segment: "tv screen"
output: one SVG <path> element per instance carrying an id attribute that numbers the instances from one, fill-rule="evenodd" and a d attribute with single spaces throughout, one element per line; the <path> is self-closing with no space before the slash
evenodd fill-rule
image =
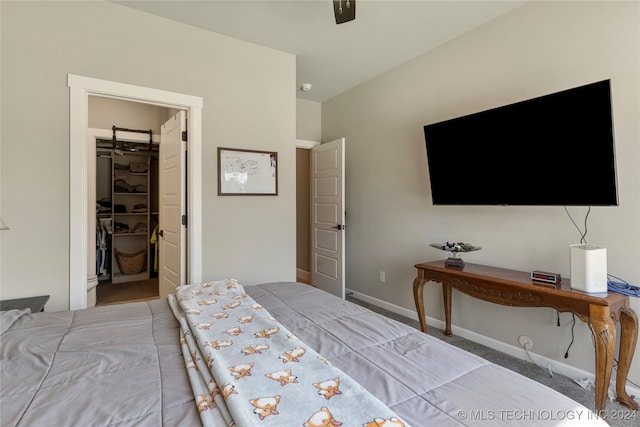
<path id="1" fill-rule="evenodd" d="M 573 206 L 610 206 L 618 204 L 617 195 L 610 85 L 609 79 L 598 82 L 457 118 L 424 126 L 424 130 L 433 205 L 522 205 Z"/>

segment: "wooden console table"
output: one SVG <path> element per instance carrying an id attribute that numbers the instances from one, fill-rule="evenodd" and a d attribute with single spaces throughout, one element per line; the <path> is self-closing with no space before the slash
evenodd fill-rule
<path id="1" fill-rule="evenodd" d="M 635 349 L 638 331 L 638 321 L 636 313 L 629 306 L 629 297 L 618 293 L 609 292 L 607 297 L 601 298 L 572 290 L 568 279 L 563 279 L 559 285 L 538 284 L 530 280 L 530 273 L 467 263 L 463 269 L 444 267 L 444 260 L 426 263 L 415 264 L 418 274 L 413 284 L 414 299 L 422 331 L 427 332 L 424 308 L 423 291 L 424 285 L 429 281 L 442 283 L 446 325 L 444 335 L 451 335 L 451 305 L 453 288 L 478 299 L 509 306 L 528 307 L 550 307 L 562 312 L 572 312 L 589 325 L 595 339 L 595 408 L 598 413 L 605 409 L 608 389 L 615 355 L 616 337 L 616 322 L 620 321 L 621 329 L 620 345 L 616 383 L 617 401 L 635 410 L 639 409 L 638 405 L 626 392 L 625 388 L 628 374 Z"/>

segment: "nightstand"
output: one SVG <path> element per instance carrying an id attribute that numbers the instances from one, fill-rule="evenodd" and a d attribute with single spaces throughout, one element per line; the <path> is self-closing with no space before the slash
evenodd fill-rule
<path id="1" fill-rule="evenodd" d="M 44 307 L 50 297 L 49 295 L 42 295 L 44 296 L 29 297 L 7 300 L 0 301 L 0 311 L 3 311 L 15 309 L 21 309 L 30 308 L 32 313 L 40 312 L 44 311 Z"/>

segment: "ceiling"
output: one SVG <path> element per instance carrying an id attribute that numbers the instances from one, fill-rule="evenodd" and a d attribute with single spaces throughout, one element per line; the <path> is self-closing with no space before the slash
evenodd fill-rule
<path id="1" fill-rule="evenodd" d="M 334 18 L 332 0 L 302 0 L 292 1 L 270 0 L 237 0 L 233 1 L 215 0 L 145 0 L 141 1 L 113 0 L 116 3 L 207 30 L 296 55 L 297 79 L 297 98 L 323 102 L 485 23 L 524 4 L 528 0 L 473 0 L 469 1 L 453 0 L 442 1 L 428 0 L 356 0 L 356 20 L 337 25 Z M 306 93 L 299 89 L 305 83 L 312 83 L 312 89 Z"/>

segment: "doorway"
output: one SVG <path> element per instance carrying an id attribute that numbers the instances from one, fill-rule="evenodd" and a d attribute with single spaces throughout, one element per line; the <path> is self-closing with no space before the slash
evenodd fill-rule
<path id="1" fill-rule="evenodd" d="M 302 283 L 311 284 L 311 257 L 310 253 L 311 245 L 311 213 L 310 209 L 311 205 L 310 196 L 310 149 L 298 146 L 296 148 L 296 280 Z"/>
<path id="2" fill-rule="evenodd" d="M 189 226 L 185 231 L 187 244 L 186 249 L 190 255 L 186 268 L 185 281 L 202 281 L 202 254 L 201 143 L 201 120 L 202 98 L 154 89 L 74 75 L 69 74 L 67 79 L 70 90 L 70 163 L 69 266 L 69 310 L 83 309 L 87 307 L 88 272 L 92 270 L 88 265 L 88 220 L 90 210 L 88 192 L 90 177 L 88 173 L 88 96 L 95 95 L 156 105 L 186 111 L 190 118 L 188 126 L 189 148 L 187 155 L 189 166 L 187 181 L 188 216 L 186 218 Z"/>
<path id="3" fill-rule="evenodd" d="M 297 269 L 296 273 L 297 281 L 317 287 L 344 299 L 345 295 L 345 200 L 344 161 L 345 139 L 340 138 L 323 144 L 313 141 L 297 140 L 296 151 L 297 257 L 296 261 Z"/>
<path id="4" fill-rule="evenodd" d="M 296 280 L 302 283 L 311 284 L 311 200 L 310 196 L 311 192 L 310 180 L 311 176 L 311 148 L 321 144 L 320 142 L 298 139 L 296 142 Z"/>
<path id="5" fill-rule="evenodd" d="M 159 297 L 158 274 L 158 252 L 159 196 L 159 176 L 158 163 L 160 143 L 160 130 L 163 123 L 174 114 L 174 110 L 161 106 L 97 96 L 90 96 L 88 112 L 88 164 L 90 176 L 88 194 L 89 206 L 95 206 L 95 219 L 89 211 L 88 229 L 96 231 L 88 235 L 88 306 L 154 299 Z"/>

